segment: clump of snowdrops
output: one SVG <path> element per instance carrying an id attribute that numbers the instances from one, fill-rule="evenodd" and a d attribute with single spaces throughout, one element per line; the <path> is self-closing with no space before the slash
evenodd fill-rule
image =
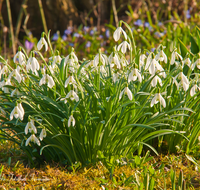
<path id="1" fill-rule="evenodd" d="M 14 67 L 10 66 L 9 62 L 1 57 L 2 63 L 0 73 L 1 80 L 0 84 L 1 112 L 1 137 L 16 142 L 27 155 L 31 161 L 59 161 L 65 164 L 72 164 L 77 161 L 84 164 L 101 160 L 111 163 L 122 156 L 130 156 L 137 151 L 140 155 L 144 147 L 150 149 L 158 155 L 157 148 L 162 146 L 163 140 L 168 144 L 168 151 L 182 150 L 189 153 L 198 142 L 199 130 L 199 110 L 199 78 L 200 60 L 199 55 L 188 54 L 183 58 L 176 48 L 172 47 L 166 56 L 165 49 L 162 45 L 158 46 L 155 52 L 142 53 L 137 49 L 132 31 L 126 23 L 120 21 L 119 26 L 114 32 L 113 37 L 117 44 L 119 39 L 123 39 L 122 43 L 115 46 L 112 53 L 108 56 L 99 50 L 92 60 L 78 60 L 74 48 L 68 56 L 61 56 L 57 50 L 53 51 L 50 41 L 50 31 L 47 35 L 43 32 L 37 46 L 37 50 L 31 51 L 29 57 L 23 48 L 19 47 L 17 54 L 13 57 Z M 42 50 L 49 51 L 50 57 L 43 57 Z M 122 25 L 127 28 L 123 30 Z"/>

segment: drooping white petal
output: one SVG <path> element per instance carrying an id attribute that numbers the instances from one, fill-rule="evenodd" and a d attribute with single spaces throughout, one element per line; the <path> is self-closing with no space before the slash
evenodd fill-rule
<path id="1" fill-rule="evenodd" d="M 40 134 L 39 138 L 42 142 L 43 138 L 47 137 L 46 136 L 46 130 L 44 129 L 43 128 Z"/>
<path id="2" fill-rule="evenodd" d="M 121 99 L 123 94 L 125 90 L 126 89 L 123 89 L 120 94 L 119 97 L 119 101 Z"/>
<path id="3" fill-rule="evenodd" d="M 133 96 L 132 98 L 132 93 L 128 87 L 125 87 L 125 92 L 130 100 L 132 100 Z"/>
<path id="4" fill-rule="evenodd" d="M 47 78 L 48 82 L 47 86 L 50 88 L 52 88 L 55 84 L 55 83 L 52 77 L 47 74 Z"/>
<path id="5" fill-rule="evenodd" d="M 196 83 L 191 89 L 190 91 L 190 95 L 193 96 L 195 96 L 193 95 L 197 93 L 195 92 L 197 88 L 197 87 Z"/>
<path id="6" fill-rule="evenodd" d="M 161 105 L 165 108 L 166 107 L 166 103 L 164 98 L 162 97 L 160 93 L 159 92 L 159 97 Z"/>
<path id="7" fill-rule="evenodd" d="M 40 50 L 41 50 L 44 45 L 45 47 L 45 51 L 49 50 L 48 49 L 48 45 L 44 37 L 41 37 L 38 43 L 37 44 L 37 49 Z"/>
<path id="8" fill-rule="evenodd" d="M 71 125 L 71 123 L 74 128 L 75 124 L 75 120 L 73 116 L 74 115 L 70 115 L 68 122 L 68 127 L 72 126 Z"/>

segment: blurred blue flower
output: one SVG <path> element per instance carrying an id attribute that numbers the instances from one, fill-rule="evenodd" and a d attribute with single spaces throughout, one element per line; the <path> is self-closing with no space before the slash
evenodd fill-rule
<path id="1" fill-rule="evenodd" d="M 150 26 L 149 22 L 145 22 L 144 25 L 144 27 L 149 28 Z"/>
<path id="2" fill-rule="evenodd" d="M 186 15 L 187 20 L 188 19 L 191 18 L 190 11 L 191 10 L 187 10 Z"/>
<path id="3" fill-rule="evenodd" d="M 78 38 L 81 37 L 82 37 L 82 35 L 78 33 L 74 33 L 73 36 L 74 37 Z"/>
<path id="4" fill-rule="evenodd" d="M 29 40 L 25 40 L 25 48 L 30 51 L 33 47 L 34 44 L 33 43 L 28 41 Z"/>
<path id="5" fill-rule="evenodd" d="M 72 27 L 68 27 L 64 32 L 67 36 L 68 35 L 72 34 L 73 27 L 72 29 Z"/>
<path id="6" fill-rule="evenodd" d="M 133 25 L 140 26 L 143 24 L 141 19 L 139 19 L 133 23 L 135 24 Z"/>
<path id="7" fill-rule="evenodd" d="M 73 47 L 74 45 L 74 43 L 69 43 L 69 45 Z"/>
<path id="8" fill-rule="evenodd" d="M 105 32 L 106 37 L 109 38 L 110 36 L 110 31 L 107 29 Z"/>
<path id="9" fill-rule="evenodd" d="M 87 48 L 91 47 L 91 43 L 92 42 L 88 41 L 85 46 Z"/>
<path id="10" fill-rule="evenodd" d="M 88 26 L 84 26 L 83 29 L 83 30 L 85 33 L 85 34 L 89 32 L 89 27 Z"/>
<path id="11" fill-rule="evenodd" d="M 90 35 L 94 35 L 94 30 L 91 30 L 90 33 Z"/>
<path id="12" fill-rule="evenodd" d="M 62 38 L 65 42 L 67 40 L 67 36 L 65 35 L 63 35 Z"/>
<path id="13" fill-rule="evenodd" d="M 162 22 L 158 22 L 158 25 L 159 27 L 163 25 L 163 23 Z"/>
<path id="14" fill-rule="evenodd" d="M 151 52 L 154 52 L 156 48 L 151 48 Z"/>
<path id="15" fill-rule="evenodd" d="M 103 39 L 103 35 L 99 35 L 99 38 L 102 39 Z"/>
<path id="16" fill-rule="evenodd" d="M 60 36 L 56 33 L 54 33 L 52 39 L 52 41 L 57 41 L 59 37 Z"/>

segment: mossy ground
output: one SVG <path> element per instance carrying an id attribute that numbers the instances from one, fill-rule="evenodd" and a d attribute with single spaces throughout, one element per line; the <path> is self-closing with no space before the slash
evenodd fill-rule
<path id="1" fill-rule="evenodd" d="M 171 189 L 171 179 L 170 175 L 171 167 L 176 173 L 176 181 L 178 181 L 180 170 L 182 170 L 186 183 L 187 189 L 200 189 L 200 173 L 195 165 L 188 160 L 184 155 L 161 155 L 152 157 L 152 159 L 146 163 L 141 165 L 131 161 L 125 164 L 116 165 L 112 176 L 110 175 L 110 171 L 100 162 L 80 169 L 76 171 L 71 171 L 66 166 L 62 166 L 56 163 L 46 164 L 38 168 L 31 168 L 24 163 L 23 156 L 24 156 L 18 148 L 13 146 L 13 143 L 8 143 L 1 144 L 0 157 L 0 189 L 105 189 L 103 188 L 112 189 L 138 189 L 137 183 L 142 183 L 148 171 L 150 178 L 154 178 L 155 182 L 154 188 L 157 189 Z"/>

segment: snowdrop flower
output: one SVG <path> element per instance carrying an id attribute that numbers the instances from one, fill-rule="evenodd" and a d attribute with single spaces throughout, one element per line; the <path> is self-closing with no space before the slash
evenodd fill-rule
<path id="1" fill-rule="evenodd" d="M 41 142 L 42 141 L 44 137 L 45 139 L 46 135 L 46 130 L 43 128 L 41 131 L 39 138 Z"/>
<path id="2" fill-rule="evenodd" d="M 37 130 L 34 124 L 34 120 L 33 119 L 29 119 L 28 123 L 26 124 L 25 131 L 26 136 L 28 134 L 28 130 L 30 133 L 35 133 L 36 135 L 37 131 Z"/>
<path id="3" fill-rule="evenodd" d="M 127 46 L 130 51 L 131 47 L 130 45 L 127 41 L 123 41 L 118 47 L 117 50 L 118 52 L 121 48 L 121 52 L 124 54 L 125 54 L 127 50 Z"/>
<path id="4" fill-rule="evenodd" d="M 160 67 L 159 66 L 158 60 L 157 62 L 155 58 L 152 59 L 148 57 L 147 60 L 145 67 L 145 70 L 149 69 L 149 73 L 152 75 L 155 74 L 156 70 L 156 67 Z"/>
<path id="5" fill-rule="evenodd" d="M 71 123 L 74 128 L 75 124 L 75 120 L 73 116 L 74 115 L 70 115 L 68 122 L 68 127 L 72 126 L 71 125 Z"/>
<path id="6" fill-rule="evenodd" d="M 65 82 L 65 89 L 68 85 L 69 84 L 73 84 L 73 85 L 76 89 L 76 84 L 77 84 L 73 76 L 69 76 Z"/>
<path id="7" fill-rule="evenodd" d="M 9 85 L 11 86 L 12 85 L 10 79 L 9 78 L 7 79 L 3 80 L 5 81 L 0 82 L 0 89 L 1 87 L 5 94 L 6 93 L 10 93 L 9 90 L 9 88 L 8 87 L 4 87 L 4 86 Z"/>
<path id="8" fill-rule="evenodd" d="M 40 68 L 40 67 L 39 63 L 35 57 L 30 57 L 27 62 L 26 69 L 27 71 L 31 70 L 33 72 L 37 73 L 37 70 L 41 69 Z"/>
<path id="9" fill-rule="evenodd" d="M 129 65 L 129 62 L 123 57 L 121 57 L 120 62 L 123 67 L 125 67 Z"/>
<path id="10" fill-rule="evenodd" d="M 0 71 L 0 81 L 1 79 L 1 75 L 5 74 L 9 71 L 7 66 L 5 65 Z"/>
<path id="11" fill-rule="evenodd" d="M 188 65 L 189 68 L 191 66 L 191 62 L 189 58 L 186 58 L 183 62 L 183 67 L 185 64 Z M 192 68 L 192 70 L 193 70 L 193 69 Z"/>
<path id="12" fill-rule="evenodd" d="M 196 65 L 199 70 L 200 68 L 200 58 L 198 58 L 191 66 L 191 68 L 193 71 Z"/>
<path id="13" fill-rule="evenodd" d="M 99 60 L 105 67 L 105 65 L 108 59 L 106 55 L 101 53 L 99 53 L 95 56 L 94 60 L 94 64 L 93 62 L 95 68 L 96 67 L 97 67 L 98 63 L 99 65 Z"/>
<path id="14" fill-rule="evenodd" d="M 24 115 L 24 113 L 25 115 L 24 110 L 21 104 L 21 103 L 17 103 L 13 110 L 12 111 L 10 115 L 10 120 L 12 120 L 14 116 L 17 120 L 17 118 L 20 118 L 20 120 L 23 120 Z"/>
<path id="15" fill-rule="evenodd" d="M 73 102 L 74 98 L 77 103 L 79 101 L 79 97 L 78 96 L 74 90 L 70 90 L 70 91 L 66 96 L 66 97 L 61 99 L 62 102 L 64 99 L 64 103 L 67 103 L 67 99 L 70 98 Z"/>
<path id="16" fill-rule="evenodd" d="M 19 82 L 17 83 L 21 83 L 22 78 L 18 71 L 18 69 L 14 69 L 10 74 L 8 78 L 8 79 L 12 79 L 10 78 L 13 77 Z"/>
<path id="17" fill-rule="evenodd" d="M 121 32 L 122 32 L 125 38 L 126 39 L 127 39 L 127 35 L 125 31 L 120 27 L 118 27 L 115 31 L 113 35 L 114 40 L 117 41 L 119 40 Z"/>
<path id="18" fill-rule="evenodd" d="M 200 91 L 200 87 L 196 86 L 198 85 L 196 84 L 191 88 L 190 93 L 190 95 L 193 96 L 195 95 L 197 90 Z"/>
<path id="19" fill-rule="evenodd" d="M 15 88 L 11 93 L 11 97 L 13 97 L 15 95 L 20 96 L 21 94 L 17 88 Z"/>
<path id="20" fill-rule="evenodd" d="M 113 77 L 112 78 L 114 83 L 120 80 L 118 78 L 119 76 L 119 74 L 117 73 L 113 73 Z"/>
<path id="21" fill-rule="evenodd" d="M 164 63 L 167 63 L 167 57 L 163 50 L 161 50 L 155 57 L 156 60 L 159 61 L 164 61 Z"/>
<path id="22" fill-rule="evenodd" d="M 153 79 L 151 83 L 151 86 L 154 87 L 158 84 L 157 83 L 161 84 L 159 85 L 162 86 L 162 80 L 156 75 Z"/>
<path id="23" fill-rule="evenodd" d="M 65 58 L 65 63 L 64 61 L 65 65 L 66 65 L 71 58 L 75 63 L 78 63 L 78 59 L 74 52 L 74 50 L 72 47 L 72 52 L 67 56 Z"/>
<path id="24" fill-rule="evenodd" d="M 15 55 L 13 59 L 14 63 L 18 62 L 16 61 L 18 60 L 20 65 L 25 65 L 26 58 L 24 54 L 24 53 L 21 52 L 21 48 L 19 48 L 19 50 Z"/>
<path id="25" fill-rule="evenodd" d="M 48 58 L 51 60 L 53 59 L 52 66 L 52 68 L 55 68 L 56 65 L 60 65 L 62 58 L 61 59 L 60 55 L 58 55 L 56 56 Z"/>
<path id="26" fill-rule="evenodd" d="M 175 63 L 177 66 L 177 62 L 175 60 L 179 58 L 181 61 L 183 59 L 182 56 L 175 51 L 174 50 L 171 56 L 171 60 L 170 64 L 173 65 Z"/>
<path id="27" fill-rule="evenodd" d="M 133 96 L 132 98 L 132 94 L 129 88 L 127 87 L 125 87 L 121 92 L 119 96 L 119 101 L 121 99 L 123 94 L 127 95 L 130 101 L 131 99 L 132 101 Z"/>
<path id="28" fill-rule="evenodd" d="M 32 134 L 26 141 L 25 146 L 28 146 L 30 142 L 38 143 L 37 144 L 39 147 L 41 145 L 39 140 L 38 139 L 35 135 L 36 134 Z"/>
<path id="29" fill-rule="evenodd" d="M 146 55 L 145 54 L 141 54 L 139 60 L 139 69 L 141 72 L 141 67 L 143 67 L 145 63 Z"/>
<path id="30" fill-rule="evenodd" d="M 138 69 L 133 69 L 131 73 L 129 74 L 128 79 L 128 83 L 131 81 L 136 81 L 138 77 L 138 80 L 141 84 L 142 80 L 141 74 L 140 74 Z"/>
<path id="31" fill-rule="evenodd" d="M 182 88 L 183 86 L 184 91 L 187 91 L 189 87 L 189 81 L 185 75 L 184 76 L 183 72 L 181 72 L 173 78 L 173 83 L 175 83 L 177 87 L 178 90 L 180 85 Z M 179 84 L 176 79 L 180 80 Z"/>
<path id="32" fill-rule="evenodd" d="M 37 49 L 40 50 L 41 50 L 44 45 L 45 47 L 45 51 L 49 50 L 48 49 L 48 45 L 44 37 L 44 33 L 42 33 L 41 37 L 37 44 Z"/>
<path id="33" fill-rule="evenodd" d="M 50 88 L 52 88 L 55 84 L 55 83 L 52 77 L 47 74 L 44 74 L 42 78 L 39 83 L 39 86 L 43 85 L 41 84 L 46 84 L 47 82 L 47 86 Z"/>
<path id="34" fill-rule="evenodd" d="M 156 93 L 154 97 L 151 102 L 150 106 L 153 107 L 153 105 L 158 103 L 159 101 L 164 108 L 166 107 L 166 103 L 164 98 L 162 97 L 160 93 Z"/>
<path id="35" fill-rule="evenodd" d="M 116 54 L 113 56 L 114 53 L 112 52 L 109 57 L 108 59 L 108 63 L 109 63 L 111 68 L 112 68 L 116 65 L 118 69 L 121 69 L 121 66 L 118 55 Z"/>

